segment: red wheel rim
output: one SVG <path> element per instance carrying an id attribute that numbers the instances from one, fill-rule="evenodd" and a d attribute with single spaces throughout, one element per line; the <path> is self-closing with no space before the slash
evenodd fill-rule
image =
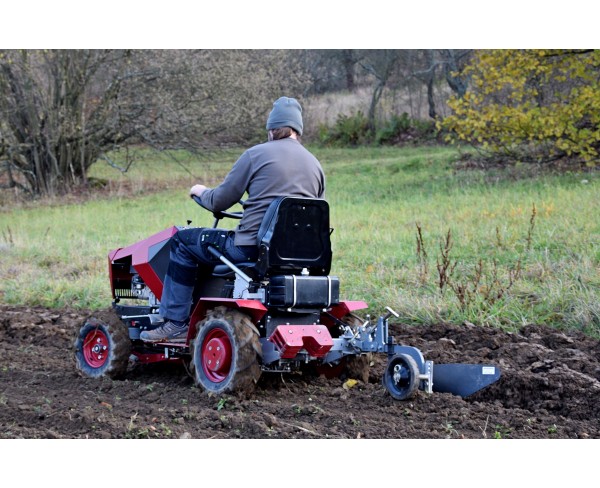
<path id="1" fill-rule="evenodd" d="M 201 358 L 203 370 L 208 379 L 215 383 L 219 383 L 225 380 L 229 373 L 231 368 L 232 358 L 232 348 L 230 339 L 224 330 L 220 329 L 212 329 L 204 339 L 201 350 Z"/>
<path id="2" fill-rule="evenodd" d="M 83 356 L 87 364 L 94 368 L 98 368 L 104 365 L 108 359 L 109 345 L 109 341 L 107 335 L 101 331 L 96 329 L 89 332 L 84 338 L 82 350 Z"/>

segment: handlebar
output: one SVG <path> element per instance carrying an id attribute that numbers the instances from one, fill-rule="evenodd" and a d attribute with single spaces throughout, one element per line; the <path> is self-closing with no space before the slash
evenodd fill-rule
<path id="1" fill-rule="evenodd" d="M 243 215 L 243 212 L 215 211 L 217 212 L 211 210 L 204 205 L 200 197 L 191 194 L 191 198 L 199 205 L 206 210 L 211 212 L 215 218 L 215 219 L 220 220 L 226 217 L 234 219 L 241 219 Z M 241 200 L 239 202 L 242 206 L 245 201 Z"/>

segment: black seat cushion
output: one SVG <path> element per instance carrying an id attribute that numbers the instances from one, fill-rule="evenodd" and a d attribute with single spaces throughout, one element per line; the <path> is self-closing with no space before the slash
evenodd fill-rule
<path id="1" fill-rule="evenodd" d="M 284 197 L 274 200 L 265 214 L 259 233 L 259 256 L 256 268 L 261 275 L 290 272 L 307 268 L 311 275 L 325 275 L 329 273 L 332 255 L 331 249 L 329 219 L 329 206 L 325 200 L 293 197 Z"/>

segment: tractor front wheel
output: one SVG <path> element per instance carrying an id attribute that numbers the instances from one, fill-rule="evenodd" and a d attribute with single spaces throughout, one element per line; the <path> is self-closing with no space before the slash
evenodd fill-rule
<path id="1" fill-rule="evenodd" d="M 420 381 L 419 376 L 419 370 L 416 361 L 410 356 L 406 354 L 397 354 L 390 359 L 384 373 L 383 384 L 393 398 L 397 400 L 406 400 L 412 398 L 418 389 Z"/>
<path id="2" fill-rule="evenodd" d="M 224 307 L 218 307 L 213 310 L 209 311 L 206 318 L 199 324 L 197 336 L 192 342 L 192 354 L 191 367 L 195 383 L 209 393 L 221 394 L 226 393 L 249 394 L 253 391 L 262 371 L 258 362 L 262 350 L 259 339 L 258 331 L 247 315 L 237 310 Z"/>
<path id="3" fill-rule="evenodd" d="M 131 350 L 131 343 L 127 328 L 113 312 L 100 312 L 87 319 L 81 327 L 74 345 L 75 351 L 76 367 L 86 376 L 95 378 L 106 376 L 114 379 L 123 376 L 126 371 Z"/>

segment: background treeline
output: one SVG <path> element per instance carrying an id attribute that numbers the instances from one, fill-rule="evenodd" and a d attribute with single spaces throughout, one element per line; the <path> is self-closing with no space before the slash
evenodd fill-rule
<path id="1" fill-rule="evenodd" d="M 100 158 L 111 163 L 110 152 L 138 144 L 162 150 L 183 149 L 198 151 L 217 146 L 255 143 L 264 139 L 264 123 L 273 100 L 282 95 L 299 97 L 305 109 L 306 139 L 312 143 L 338 145 L 393 144 L 460 141 L 471 143 L 501 159 L 543 162 L 569 155 L 594 165 L 600 140 L 599 54 L 594 50 L 519 50 L 487 51 L 441 49 L 385 50 L 5 50 L 0 52 L 0 184 L 29 194 L 54 195 L 86 182 L 89 167 Z"/>

